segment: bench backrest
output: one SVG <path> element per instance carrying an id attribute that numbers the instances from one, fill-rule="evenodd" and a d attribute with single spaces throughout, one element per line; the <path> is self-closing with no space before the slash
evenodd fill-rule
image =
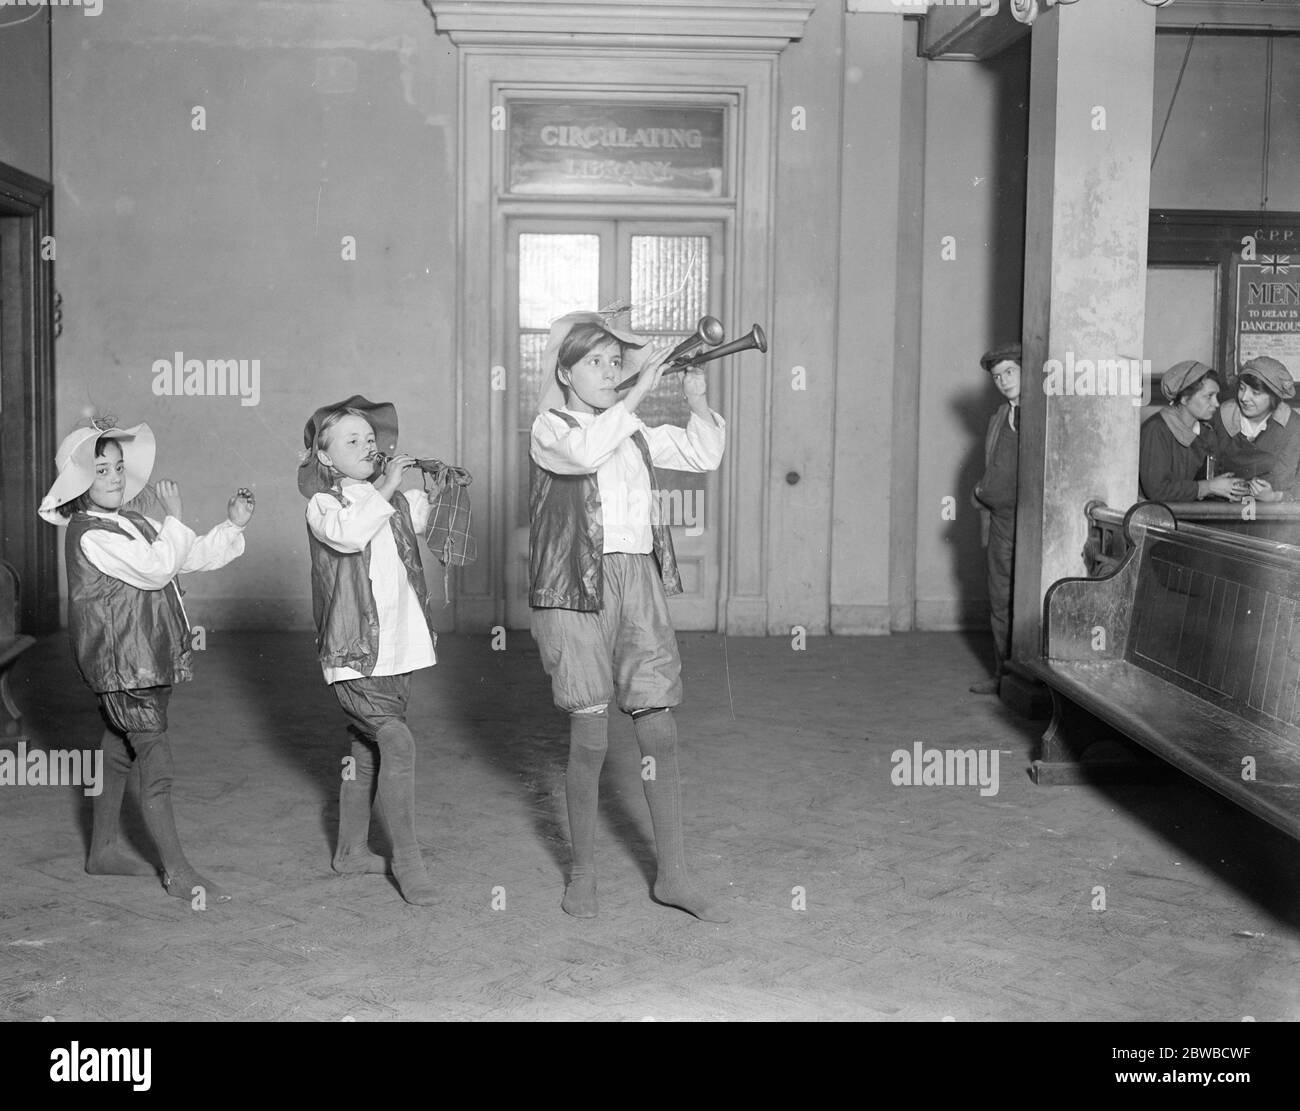
<path id="1" fill-rule="evenodd" d="M 1300 736 L 1300 577 L 1300 548 L 1231 536 L 1213 530 L 1180 524 L 1178 528 L 1148 528 L 1138 553 L 1140 560 L 1123 654 L 1129 662 L 1273 732 Z"/>
<path id="2" fill-rule="evenodd" d="M 0 559 L 0 640 L 10 639 L 18 634 L 20 598 L 19 581 L 15 568 L 6 561 Z"/>

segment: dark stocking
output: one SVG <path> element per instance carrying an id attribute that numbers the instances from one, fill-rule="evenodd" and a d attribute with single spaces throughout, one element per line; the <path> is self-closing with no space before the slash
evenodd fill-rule
<path id="1" fill-rule="evenodd" d="M 368 839 L 375 789 L 375 745 L 354 729 L 351 744 L 354 779 L 345 774 L 340 783 L 338 840 L 332 863 L 334 870 L 341 873 L 384 873 L 389 870 L 385 859 L 368 849 Z"/>
<path id="2" fill-rule="evenodd" d="M 393 871 L 403 898 L 414 905 L 431 905 L 437 901 L 437 891 L 427 872 L 420 851 L 415 826 L 415 747 L 412 735 L 404 722 L 394 720 L 388 722 L 377 731 L 376 739 L 379 749 L 379 766 L 377 780 L 377 799 L 393 848 Z"/>
<path id="3" fill-rule="evenodd" d="M 566 799 L 572 850 L 571 874 L 562 903 L 565 912 L 575 917 L 590 918 L 597 916 L 596 881 L 594 863 L 594 838 L 597 821 L 599 780 L 608 745 L 608 712 L 603 709 L 599 712 L 583 712 L 570 714 L 571 732 L 568 765 L 566 775 Z"/>
<path id="4" fill-rule="evenodd" d="M 100 745 L 103 761 L 101 793 L 93 798 L 93 823 L 90 847 L 85 868 L 88 873 L 103 875 L 156 875 L 157 869 L 145 861 L 124 852 L 118 844 L 120 816 L 127 783 L 132 767 L 132 761 L 123 738 L 109 728 L 104 732 Z"/>
<path id="5" fill-rule="evenodd" d="M 726 923 L 730 918 L 715 901 L 699 891 L 689 878 L 684 859 L 679 771 L 676 756 L 677 730 L 671 709 L 634 713 L 634 728 L 642 756 L 653 758 L 653 778 L 643 773 L 643 786 L 650 810 L 656 845 L 658 869 L 653 891 L 656 901 L 680 908 L 705 921 Z"/>

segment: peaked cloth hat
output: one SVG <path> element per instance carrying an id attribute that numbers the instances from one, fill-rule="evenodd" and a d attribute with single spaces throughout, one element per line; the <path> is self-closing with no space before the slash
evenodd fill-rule
<path id="1" fill-rule="evenodd" d="M 320 426 L 330 414 L 339 410 L 354 409 L 363 413 L 375 432 L 377 449 L 389 455 L 395 451 L 398 435 L 398 421 L 395 405 L 387 402 L 372 402 L 360 395 L 354 395 L 346 400 L 318 408 L 305 425 L 303 437 L 305 450 L 301 456 L 298 471 L 298 487 L 302 495 L 307 499 L 330 488 L 330 484 L 325 478 L 323 465 L 318 464 L 315 443 Z"/>
<path id="2" fill-rule="evenodd" d="M 123 456 L 125 476 L 123 503 L 131 501 L 144 490 L 154 466 L 156 447 L 155 435 L 146 423 L 124 429 L 119 427 L 115 416 L 91 418 L 88 426 L 77 428 L 62 441 L 56 453 L 55 460 L 58 476 L 38 508 L 38 514 L 44 520 L 57 526 L 66 526 L 69 519 L 57 512 L 57 508 L 87 492 L 95 481 L 95 446 L 102 436 L 118 442 Z"/>
<path id="3" fill-rule="evenodd" d="M 627 306 L 616 305 L 604 310 L 572 312 L 555 320 L 551 326 L 547 344 L 541 360 L 542 387 L 538 404 L 539 413 L 562 407 L 565 402 L 564 393 L 556 378 L 559 349 L 574 326 L 582 324 L 593 324 L 602 328 L 622 343 L 635 348 L 643 347 L 649 339 L 613 323 L 615 317 L 627 311 Z"/>
<path id="4" fill-rule="evenodd" d="M 1252 373 L 1267 387 L 1282 399 L 1289 399 L 1295 396 L 1296 392 L 1293 378 L 1285 365 L 1277 359 L 1267 356 L 1257 356 L 1242 365 L 1237 378 L 1247 373 Z"/>
<path id="5" fill-rule="evenodd" d="M 1161 391 L 1168 400 L 1173 401 L 1186 389 L 1198 382 L 1212 372 L 1212 368 L 1206 364 L 1196 360 L 1185 360 L 1174 365 L 1165 371 L 1161 379 Z"/>

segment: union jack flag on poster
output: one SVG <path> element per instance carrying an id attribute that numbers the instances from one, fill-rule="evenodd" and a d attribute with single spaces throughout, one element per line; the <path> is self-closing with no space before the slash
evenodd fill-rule
<path id="1" fill-rule="evenodd" d="M 1300 373 L 1300 260 L 1293 264 L 1290 255 L 1260 255 L 1255 262 L 1242 262 L 1237 266 L 1236 349 L 1229 358 L 1238 366 L 1255 357 L 1268 356 L 1282 362 L 1294 376 Z"/>

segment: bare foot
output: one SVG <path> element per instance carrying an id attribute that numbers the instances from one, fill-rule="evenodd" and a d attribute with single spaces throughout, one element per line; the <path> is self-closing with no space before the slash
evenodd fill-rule
<path id="1" fill-rule="evenodd" d="M 699 891 L 689 882 L 668 883 L 663 881 L 656 881 L 653 891 L 655 901 L 681 909 L 704 921 L 719 923 L 730 922 L 730 917 L 715 900 L 709 898 Z"/>
<path id="2" fill-rule="evenodd" d="M 346 854 L 336 854 L 332 862 L 333 869 L 340 874 L 388 874 L 392 871 L 384 857 L 369 851 L 354 851 Z"/>
<path id="3" fill-rule="evenodd" d="M 91 852 L 86 862 L 85 870 L 89 875 L 123 875 L 156 876 L 159 870 L 142 859 L 124 853 L 115 846 Z"/>
<path id="4" fill-rule="evenodd" d="M 588 919 L 597 917 L 597 894 L 595 877 L 591 875 L 581 875 L 573 878 L 566 888 L 562 903 L 562 909 L 568 914 L 574 917 Z"/>
<path id="5" fill-rule="evenodd" d="M 223 889 L 203 877 L 198 873 L 193 871 L 183 875 L 164 875 L 164 887 L 169 895 L 191 901 L 201 893 L 206 902 L 229 902 L 233 897 Z"/>

